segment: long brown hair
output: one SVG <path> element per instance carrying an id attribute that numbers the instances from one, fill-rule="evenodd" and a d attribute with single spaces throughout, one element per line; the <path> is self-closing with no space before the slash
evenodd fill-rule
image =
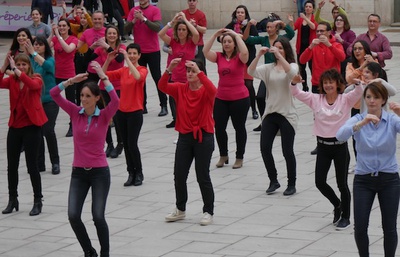
<path id="1" fill-rule="evenodd" d="M 14 57 L 14 59 L 15 63 L 19 62 L 23 62 L 29 65 L 29 68 L 25 74 L 30 77 L 32 77 L 34 72 L 31 64 L 30 58 L 27 54 L 23 53 L 21 53 Z"/>

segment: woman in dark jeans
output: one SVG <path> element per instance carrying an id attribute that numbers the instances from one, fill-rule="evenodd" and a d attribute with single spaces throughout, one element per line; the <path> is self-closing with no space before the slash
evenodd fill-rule
<path id="1" fill-rule="evenodd" d="M 395 114 L 386 112 L 383 107 L 386 103 L 388 99 L 388 90 L 379 82 L 374 82 L 367 85 L 364 91 L 363 96 L 367 106 L 367 111 L 357 114 L 347 121 L 338 131 L 336 137 L 340 140 L 348 140 L 353 134 L 356 142 L 357 154 L 357 161 L 353 185 L 354 207 L 355 239 L 360 257 L 369 257 L 369 247 L 368 228 L 370 215 L 375 197 L 377 194 L 382 218 L 382 225 L 384 237 L 383 242 L 385 257 L 395 257 L 398 240 L 397 229 L 396 227 L 399 203 L 400 190 L 399 169 L 396 158 L 396 141 L 397 135 L 400 131 L 400 104 L 392 102 L 389 106 Z"/>
<path id="2" fill-rule="evenodd" d="M 47 40 L 44 36 L 37 36 L 34 40 L 33 46 L 28 40 L 26 44 L 26 48 L 31 57 L 31 61 L 34 71 L 42 76 L 44 84 L 41 96 L 42 104 L 48 120 L 42 127 L 42 134 L 46 139 L 48 149 L 52 166 L 52 174 L 56 175 L 60 173 L 60 160 L 58 152 L 58 146 L 55 131 L 55 126 L 59 111 L 59 107 L 53 100 L 50 95 L 50 89 L 56 85 L 55 78 L 55 70 L 54 65 L 55 61 L 52 55 L 52 52 Z M 39 171 L 45 171 L 45 148 L 43 136 L 40 145 L 38 163 Z"/>
<path id="3" fill-rule="evenodd" d="M 0 70 L 0 88 L 9 90 L 10 111 L 9 128 L 7 136 L 7 153 L 9 201 L 7 207 L 1 213 L 6 214 L 13 212 L 14 207 L 17 212 L 19 210 L 18 193 L 17 189 L 18 185 L 18 171 L 21 149 L 24 146 L 26 163 L 30 177 L 34 193 L 34 205 L 29 215 L 32 216 L 40 214 L 42 209 L 42 194 L 41 177 L 38 168 L 37 159 L 41 137 L 41 126 L 47 122 L 47 118 L 42 106 L 40 99 L 41 92 L 43 85 L 43 79 L 38 75 L 34 74 L 29 56 L 23 53 L 19 53 L 14 60 L 9 53 L 5 59 L 4 63 Z M 10 75 L 8 78 L 3 78 L 6 73 Z M 11 71 L 6 68 L 10 67 Z"/>
<path id="4" fill-rule="evenodd" d="M 214 148 L 214 121 L 212 115 L 214 102 L 217 90 L 213 84 L 204 73 L 204 66 L 200 60 L 191 61 L 187 60 L 185 63 L 187 79 L 186 83 L 177 82 L 167 83 L 172 72 L 182 60 L 181 58 L 174 58 L 159 81 L 159 89 L 175 98 L 177 109 L 177 114 L 176 129 L 179 133 L 175 156 L 174 174 L 176 203 L 176 207 L 173 212 L 165 217 L 166 222 L 174 222 L 185 218 L 185 212 L 188 195 L 186 182 L 191 164 L 195 159 L 195 170 L 203 201 L 203 216 L 199 223 L 202 225 L 208 225 L 212 223 L 214 211 L 214 192 L 210 176 L 210 162 Z"/>
<path id="5" fill-rule="evenodd" d="M 118 109 L 119 101 L 118 97 L 112 85 L 100 66 L 97 62 L 92 62 L 91 66 L 96 72 L 105 85 L 105 89 L 109 93 L 111 100 L 109 104 L 102 110 L 98 108 L 97 103 L 100 98 L 100 90 L 96 82 L 91 81 L 84 84 L 81 91 L 81 103 L 82 107 L 80 107 L 62 97 L 61 92 L 67 87 L 81 81 L 87 79 L 87 73 L 79 74 L 67 80 L 62 82 L 51 90 L 50 93 L 56 103 L 70 116 L 74 133 L 74 155 L 68 202 L 68 217 L 72 228 L 82 248 L 85 253 L 85 257 L 93 257 L 98 256 L 92 245 L 85 227 L 81 219 L 82 209 L 88 192 L 91 187 L 92 194 L 92 211 L 93 219 L 97 232 L 101 249 L 100 255 L 103 257 L 109 257 L 109 232 L 107 223 L 105 219 L 105 211 L 106 203 L 110 186 L 110 172 L 105 153 L 103 149 L 109 122 Z"/>

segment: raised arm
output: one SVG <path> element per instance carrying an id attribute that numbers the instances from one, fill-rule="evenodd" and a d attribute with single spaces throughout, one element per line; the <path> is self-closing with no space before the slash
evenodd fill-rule
<path id="1" fill-rule="evenodd" d="M 217 59 L 217 54 L 215 51 L 211 50 L 213 44 L 215 40 L 223 34 L 226 30 L 227 29 L 224 28 L 217 30 L 211 37 L 208 41 L 206 41 L 203 48 L 203 52 L 205 56 L 207 59 L 208 60 L 215 63 Z"/>

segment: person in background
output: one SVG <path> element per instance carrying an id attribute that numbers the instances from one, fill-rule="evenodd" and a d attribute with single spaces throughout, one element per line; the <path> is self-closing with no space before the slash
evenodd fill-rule
<path id="1" fill-rule="evenodd" d="M 294 30 L 298 31 L 297 35 L 296 46 L 297 60 L 299 67 L 300 74 L 304 80 L 302 84 L 303 84 L 303 91 L 309 91 L 306 68 L 307 62 L 310 70 L 312 75 L 312 71 L 313 73 L 312 61 L 311 59 L 304 63 L 300 62 L 300 57 L 304 52 L 310 45 L 312 41 L 316 38 L 316 29 L 318 25 L 314 18 L 313 12 L 315 8 L 315 5 L 313 1 L 306 1 L 304 5 L 305 12 L 300 14 L 299 18 L 295 21 L 294 26 Z"/>
<path id="2" fill-rule="evenodd" d="M 205 68 L 205 72 L 207 75 L 206 68 L 206 59 L 203 52 L 204 42 L 203 37 L 207 30 L 207 20 L 206 15 L 202 11 L 197 8 L 198 0 L 187 0 L 188 5 L 188 9 L 186 9 L 182 11 L 185 15 L 186 17 L 196 29 L 198 31 L 199 35 L 199 41 L 197 44 L 197 53 L 195 57 L 196 59 L 200 59 L 203 63 Z"/>
<path id="3" fill-rule="evenodd" d="M 198 41 L 199 41 L 199 33 L 189 20 L 188 20 L 183 12 L 178 12 L 174 17 L 172 21 L 167 24 L 159 33 L 159 37 L 163 40 L 165 44 L 169 45 L 171 48 L 171 59 L 180 58 L 181 61 L 173 72 L 169 82 L 179 82 L 184 83 L 187 81 L 186 70 L 185 62 L 194 58 Z M 165 126 L 167 128 L 171 128 L 175 127 L 176 119 L 176 106 L 173 97 L 169 97 L 169 101 L 172 115 L 173 117 L 173 121 Z M 173 36 L 167 36 L 167 30 L 173 27 Z"/>
<path id="4" fill-rule="evenodd" d="M 21 152 L 21 148 L 24 147 L 26 164 L 32 185 L 34 196 L 34 202 L 33 207 L 29 214 L 31 216 L 39 215 L 42 210 L 42 188 L 41 177 L 38 167 L 38 161 L 39 149 L 41 138 L 41 126 L 47 122 L 47 118 L 42 106 L 40 98 L 43 85 L 43 81 L 39 74 L 34 74 L 30 59 L 27 54 L 21 53 L 13 58 L 10 54 L 7 55 L 0 70 L 0 88 L 9 90 L 10 116 L 8 124 L 9 128 L 7 136 L 7 175 L 8 181 L 9 201 L 7 207 L 1 212 L 4 214 L 12 213 L 13 209 L 19 211 L 18 192 L 18 171 Z M 9 67 L 14 74 L 4 79 L 7 67 Z"/>
<path id="5" fill-rule="evenodd" d="M 124 23 L 123 16 L 125 16 L 124 10 L 119 0 L 101 0 L 102 4 L 103 11 L 106 17 L 109 24 L 110 25 L 114 24 L 113 23 L 113 19 L 117 20 L 118 26 L 117 25 L 119 32 L 120 30 L 121 35 L 120 39 L 124 44 L 127 40 L 124 36 Z"/>
<path id="6" fill-rule="evenodd" d="M 282 20 L 278 20 L 271 18 L 266 23 L 266 28 L 267 36 L 249 36 L 250 29 L 248 25 L 245 30 L 243 35 L 243 39 L 248 45 L 252 45 L 259 44 L 265 47 L 271 47 L 275 41 L 277 39 L 282 36 L 288 38 L 290 41 L 295 35 L 293 28 L 290 24 L 293 24 L 293 17 L 288 14 L 289 24 L 285 24 Z M 263 117 L 265 110 L 267 94 L 266 90 L 266 86 L 263 80 L 261 80 L 257 93 L 256 100 L 258 108 L 260 112 L 260 116 Z M 264 64 L 271 63 L 275 62 L 275 57 L 273 53 L 267 51 L 264 56 Z M 261 123 L 259 126 L 253 129 L 253 131 L 261 131 Z M 286 34 L 280 35 L 281 28 L 285 30 Z M 256 21 L 252 19 L 248 22 L 255 25 Z"/>
<path id="7" fill-rule="evenodd" d="M 34 41 L 33 45 L 27 41 L 26 46 L 27 52 L 30 53 L 32 66 L 35 73 L 40 74 L 43 80 L 44 84 L 41 96 L 42 105 L 48 119 L 48 120 L 42 127 L 42 139 L 40 144 L 38 162 L 39 171 L 45 171 L 45 147 L 44 138 L 46 138 L 47 146 L 52 166 L 51 170 L 53 175 L 56 175 L 60 173 L 60 158 L 59 156 L 57 139 L 55 131 L 55 126 L 59 111 L 59 107 L 52 99 L 49 92 L 56 85 L 55 76 L 55 61 L 53 57 L 52 52 L 47 40 L 44 36 L 37 36 Z"/>
<path id="8" fill-rule="evenodd" d="M 31 34 L 33 39 L 38 36 L 44 35 L 47 39 L 48 38 L 51 36 L 51 28 L 46 24 L 41 21 L 42 15 L 43 15 L 40 9 L 36 7 L 31 10 L 31 17 L 33 22 L 31 25 L 27 27 L 29 30 Z"/>
<path id="9" fill-rule="evenodd" d="M 52 0 L 32 0 L 31 7 L 31 9 L 35 8 L 35 7 L 40 9 L 43 14 L 42 17 L 42 22 L 46 24 L 48 24 L 49 17 L 50 19 L 50 24 L 52 24 L 54 19 L 54 15 L 53 10 Z"/>
<path id="10" fill-rule="evenodd" d="M 30 32 L 28 28 L 19 28 L 14 34 L 14 35 L 11 46 L 9 50 L 9 55 L 15 57 L 19 54 L 21 53 L 25 53 L 26 55 L 25 42 L 29 40 L 32 44 L 33 40 L 33 39 Z"/>
<path id="11" fill-rule="evenodd" d="M 233 30 L 237 33 L 243 38 L 243 35 L 247 27 L 249 28 L 246 36 L 258 36 L 258 32 L 256 26 L 256 22 L 250 23 L 251 18 L 247 7 L 243 5 L 238 5 L 231 15 L 232 20 L 225 28 Z M 255 90 L 253 84 L 253 78 L 247 72 L 247 68 L 255 57 L 256 53 L 256 49 L 254 44 L 249 44 L 245 41 L 246 46 L 249 54 L 249 58 L 244 69 L 244 81 L 245 85 L 249 92 L 250 105 L 252 112 L 252 119 L 258 119 L 259 115 L 256 109 L 255 99 L 256 101 Z M 220 38 L 217 38 L 218 42 L 220 42 Z"/>
<path id="12" fill-rule="evenodd" d="M 299 18 L 300 16 L 301 15 L 299 14 L 304 13 L 305 9 L 304 10 L 304 5 L 306 1 L 307 0 L 293 0 L 294 4 L 295 3 L 297 7 L 297 13 Z"/>
<path id="13" fill-rule="evenodd" d="M 168 115 L 167 102 L 167 96 L 158 89 L 158 82 L 161 76 L 161 70 L 160 66 L 161 58 L 159 43 L 158 33 L 161 29 L 161 12 L 159 8 L 150 4 L 149 0 L 139 0 L 139 5 L 132 8 L 127 17 L 127 22 L 131 22 L 133 25 L 133 29 L 132 33 L 134 37 L 134 41 L 141 46 L 141 57 L 139 60 L 139 66 L 149 66 L 150 72 L 157 88 L 157 89 L 161 110 L 158 114 L 159 117 Z M 146 85 L 145 83 L 144 92 L 144 113 L 147 113 L 147 100 Z"/>
<path id="14" fill-rule="evenodd" d="M 388 60 L 392 58 L 393 54 L 388 38 L 384 35 L 379 32 L 380 25 L 381 19 L 378 14 L 370 14 L 368 17 L 368 32 L 358 35 L 354 42 L 347 48 L 347 54 L 350 55 L 353 48 L 354 43 L 358 40 L 362 40 L 366 41 L 369 45 L 371 50 L 372 56 L 377 59 L 381 67 L 385 67 L 385 60 Z"/>
<path id="15" fill-rule="evenodd" d="M 54 100 L 71 118 L 74 134 L 73 140 L 74 146 L 74 154 L 73 163 L 68 200 L 68 218 L 71 226 L 85 254 L 85 257 L 98 257 L 96 251 L 93 247 L 85 226 L 81 218 L 82 211 L 85 200 L 90 188 L 92 193 L 92 214 L 98 237 L 101 248 L 100 257 L 109 257 L 109 231 L 105 216 L 105 211 L 107 199 L 110 187 L 110 171 L 105 154 L 103 149 L 107 130 L 110 121 L 118 109 L 119 101 L 118 97 L 112 85 L 100 66 L 97 62 L 92 62 L 91 65 L 105 85 L 107 91 L 110 95 L 111 101 L 105 108 L 101 110 L 97 107 L 97 103 L 100 99 L 100 90 L 96 82 L 90 81 L 84 84 L 81 93 L 82 108 L 62 97 L 61 93 L 65 88 L 83 80 L 87 79 L 87 73 L 79 74 L 60 83 L 49 92 Z"/>
<path id="16" fill-rule="evenodd" d="M 363 96 L 367 106 L 367 110 L 350 118 L 339 130 L 336 135 L 337 139 L 341 141 L 347 141 L 353 134 L 356 140 L 357 156 L 357 161 L 353 183 L 354 223 L 354 236 L 360 257 L 365 257 L 370 256 L 369 251 L 369 243 L 368 230 L 370 215 L 376 194 L 378 197 L 383 233 L 383 243 L 384 253 L 380 256 L 391 257 L 395 257 L 398 241 L 397 228 L 397 224 L 400 190 L 399 169 L 396 157 L 396 150 L 397 134 L 400 133 L 400 103 L 389 103 L 390 108 L 395 114 L 387 112 L 383 107 L 388 102 L 388 92 L 384 86 L 378 82 L 374 82 L 367 85 L 364 91 Z"/>
<path id="17" fill-rule="evenodd" d="M 297 112 L 294 105 L 293 98 L 290 91 L 289 84 L 292 79 L 298 72 L 298 66 L 295 61 L 294 54 L 288 39 L 284 37 L 278 37 L 273 43 L 271 47 L 262 47 L 248 69 L 249 74 L 264 81 L 268 91 L 268 97 L 266 101 L 266 112 L 263 118 L 261 129 L 260 148 L 263 160 L 271 183 L 265 193 L 271 194 L 277 190 L 280 186 L 277 176 L 277 171 L 272 151 L 274 140 L 279 130 L 281 135 L 282 151 L 286 163 L 288 183 L 287 188 L 282 195 L 293 195 L 296 191 L 296 159 L 293 148 L 294 144 L 295 130 L 297 126 L 298 118 Z M 275 59 L 273 63 L 265 64 L 257 67 L 257 63 L 262 56 L 265 56 L 267 51 L 274 55 Z"/>
<path id="18" fill-rule="evenodd" d="M 178 111 L 176 129 L 179 134 L 175 155 L 174 174 L 176 202 L 176 207 L 172 213 L 168 214 L 164 219 L 168 222 L 174 222 L 185 218 L 186 205 L 188 198 L 187 186 L 186 182 L 188 177 L 190 167 L 194 158 L 195 162 L 195 170 L 203 201 L 203 216 L 200 221 L 200 225 L 208 225 L 213 222 L 214 208 L 214 191 L 210 176 L 210 163 L 214 147 L 214 121 L 212 115 L 214 102 L 217 91 L 217 89 L 204 73 L 204 67 L 201 61 L 196 59 L 192 61 L 187 60 L 185 63 L 187 78 L 187 82 L 183 83 L 176 82 L 172 84 L 168 82 L 170 74 L 174 69 L 182 60 L 178 58 L 173 59 L 160 80 L 159 88 L 164 91 L 175 99 Z"/>
<path id="19" fill-rule="evenodd" d="M 346 50 L 349 45 L 355 40 L 356 36 L 356 34 L 352 31 L 348 20 L 346 15 L 338 14 L 334 20 L 334 24 L 331 31 L 331 35 L 335 38 L 338 43 L 342 44 L 344 50 Z M 341 74 L 344 79 L 346 79 L 346 71 L 347 63 L 350 61 L 351 55 L 346 55 L 346 59 L 345 60 L 341 62 Z M 349 82 L 346 80 L 347 83 L 351 83 Z"/>
<path id="20" fill-rule="evenodd" d="M 143 88 L 148 72 L 147 67 L 139 66 L 138 62 L 141 54 L 139 44 L 129 44 L 126 49 L 120 48 L 119 52 L 123 54 L 127 66 L 125 66 L 116 70 L 106 71 L 106 75 L 112 80 L 120 80 L 120 105 L 115 117 L 117 121 L 119 128 L 125 153 L 127 169 L 129 175 L 127 180 L 124 184 L 124 186 L 141 186 L 144 178 L 140 151 L 138 145 L 138 140 L 143 123 Z M 114 56 L 110 54 L 103 66 L 103 71 L 108 67 Z"/>
<path id="21" fill-rule="evenodd" d="M 55 68 L 56 84 L 75 75 L 75 69 L 74 58 L 78 43 L 78 39 L 72 35 L 70 23 L 65 19 L 60 19 L 57 24 L 53 24 L 53 28 L 52 26 L 54 36 L 51 39 L 50 46 L 54 48 Z M 73 103 L 75 103 L 76 95 L 76 88 L 74 84 L 65 91 L 67 99 Z M 70 121 L 66 137 L 73 137 L 72 126 Z"/>
<path id="22" fill-rule="evenodd" d="M 70 23 L 72 27 L 72 24 L 76 24 L 79 25 L 81 16 L 86 10 L 86 8 L 81 5 L 73 5 L 73 7 L 70 12 L 66 12 L 66 7 L 67 9 L 65 1 L 62 1 L 62 5 L 63 13 L 61 17 L 67 19 Z M 82 3 L 80 4 L 83 4 L 83 0 Z M 72 15 L 71 17 L 69 16 Z"/>
<path id="23" fill-rule="evenodd" d="M 249 56 L 248 50 L 240 35 L 234 31 L 225 28 L 217 31 L 213 34 L 210 40 L 206 42 L 203 51 L 208 60 L 217 64 L 218 68 L 219 80 L 217 93 L 215 101 L 213 116 L 215 120 L 215 127 L 216 137 L 219 148 L 220 158 L 216 165 L 219 169 L 229 163 L 228 150 L 228 137 L 226 127 L 230 116 L 235 130 L 236 148 L 236 159 L 232 168 L 237 169 L 242 167 L 247 139 L 247 134 L 245 124 L 248 111 L 250 104 L 249 93 L 244 83 L 244 72 L 236 72 L 245 69 Z M 222 52 L 216 52 L 211 49 L 214 42 L 217 38 L 221 38 Z"/>
<path id="24" fill-rule="evenodd" d="M 330 202 L 333 206 L 334 210 L 333 224 L 336 226 L 336 230 L 344 230 L 350 226 L 350 212 L 351 196 L 348 184 L 348 171 L 350 159 L 347 140 L 343 140 L 336 138 L 336 133 L 339 129 L 350 117 L 350 110 L 362 95 L 363 89 L 359 80 L 355 81 L 355 90 L 347 94 L 343 94 L 345 83 L 339 72 L 335 69 L 328 69 L 321 74 L 319 80 L 319 86 L 320 94 L 316 94 L 309 92 L 303 92 L 297 87 L 297 83 L 301 82 L 300 76 L 295 78 L 292 82 L 292 95 L 311 108 L 314 114 L 314 119 L 313 134 L 317 136 L 317 148 L 318 148 L 315 166 L 315 182 L 318 189 Z M 327 182 L 327 177 L 332 161 L 334 162 L 336 180 L 337 186 L 340 192 L 340 199 L 332 188 Z"/>
<path id="25" fill-rule="evenodd" d="M 334 26 L 334 22 L 337 16 L 338 15 L 340 14 L 344 16 L 347 16 L 347 14 L 343 8 L 338 5 L 337 4 L 335 0 L 329 0 L 330 3 L 333 4 L 333 7 L 331 11 L 332 15 L 333 21 L 329 21 L 324 19 L 320 16 L 321 12 L 322 9 L 326 2 L 326 0 L 322 0 L 318 3 L 318 7 L 317 10 L 315 14 L 315 19 L 317 23 L 326 22 L 328 22 L 331 26 L 332 27 Z"/>

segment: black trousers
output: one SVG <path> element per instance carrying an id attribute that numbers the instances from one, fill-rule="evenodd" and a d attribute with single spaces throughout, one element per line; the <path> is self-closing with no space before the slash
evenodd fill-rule
<path id="1" fill-rule="evenodd" d="M 194 158 L 195 162 L 195 169 L 197 181 L 199 185 L 204 205 L 203 206 L 203 213 L 207 211 L 210 215 L 214 215 L 214 191 L 210 176 L 210 163 L 213 151 L 214 151 L 214 136 L 210 133 L 203 132 L 203 138 L 201 143 L 193 137 L 193 133 L 184 134 L 180 133 L 177 144 L 175 155 L 174 176 L 176 200 L 176 206 L 179 210 L 184 211 L 186 210 L 186 205 L 188 198 L 187 185 L 186 183 L 190 167 Z"/>
<path id="2" fill-rule="evenodd" d="M 59 106 L 53 101 L 45 103 L 42 104 L 48 120 L 42 127 L 41 132 L 42 130 L 42 138 L 39 150 L 38 167 L 45 167 L 45 148 L 44 137 L 46 140 L 47 146 L 50 157 L 51 164 L 59 164 L 60 162 L 58 150 L 58 146 L 57 139 L 55 132 L 55 126 L 59 111 Z"/>

